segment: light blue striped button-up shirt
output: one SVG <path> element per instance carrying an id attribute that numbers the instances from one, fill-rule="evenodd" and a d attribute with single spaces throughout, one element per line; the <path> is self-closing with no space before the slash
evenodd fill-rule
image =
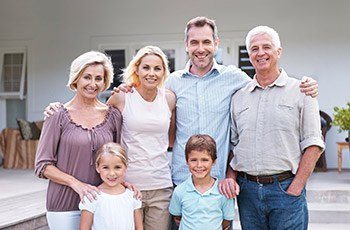
<path id="1" fill-rule="evenodd" d="M 176 94 L 177 101 L 176 106 L 176 138 L 173 149 L 172 160 L 172 175 L 173 183 L 177 185 L 183 182 L 189 177 L 190 173 L 186 164 L 185 155 L 185 145 L 190 136 L 196 134 L 207 134 L 213 137 L 217 144 L 217 160 L 211 171 L 212 176 L 222 179 L 225 177 L 228 155 L 230 148 L 230 104 L 232 95 L 238 90 L 246 85 L 251 80 L 245 73 L 235 66 L 225 66 L 217 64 L 215 60 L 212 68 L 206 75 L 201 77 L 191 74 L 189 70 L 191 64 L 189 60 L 184 70 L 177 71 L 171 74 L 164 85 Z"/>

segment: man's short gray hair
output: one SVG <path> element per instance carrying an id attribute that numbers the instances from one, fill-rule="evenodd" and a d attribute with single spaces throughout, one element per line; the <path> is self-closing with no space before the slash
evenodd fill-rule
<path id="1" fill-rule="evenodd" d="M 274 45 L 276 49 L 281 48 L 281 44 L 280 39 L 278 34 L 273 28 L 266 26 L 257 26 L 249 31 L 246 37 L 245 44 L 246 42 L 246 47 L 249 54 L 250 52 L 250 47 L 252 38 L 257 35 L 261 35 L 266 34 L 270 36 L 272 40 L 272 44 Z"/>

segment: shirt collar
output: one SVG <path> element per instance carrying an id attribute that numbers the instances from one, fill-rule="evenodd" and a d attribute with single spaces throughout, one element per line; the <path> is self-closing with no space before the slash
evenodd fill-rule
<path id="1" fill-rule="evenodd" d="M 286 85 L 288 76 L 284 70 L 284 69 L 280 68 L 281 72 L 277 79 L 272 83 L 269 85 L 268 86 L 268 87 L 279 86 L 277 87 L 282 87 Z M 256 75 L 254 75 L 253 81 L 250 82 L 248 90 L 251 92 L 257 87 L 262 88 L 258 82 L 256 78 Z"/>
<path id="2" fill-rule="evenodd" d="M 213 65 L 211 69 L 208 73 L 205 74 L 205 76 L 210 74 L 214 71 L 218 71 L 216 72 L 221 73 L 223 69 L 223 66 L 218 64 L 216 60 L 215 59 L 214 57 L 213 61 Z M 190 68 L 192 64 L 191 60 L 188 60 L 184 69 L 183 75 L 182 75 L 183 77 L 188 76 L 192 76 L 195 75 L 190 72 Z"/>
<path id="3" fill-rule="evenodd" d="M 219 190 L 218 189 L 218 178 L 214 177 L 215 181 L 212 187 L 207 191 L 203 194 L 199 193 L 195 187 L 192 180 L 192 179 L 191 175 L 187 180 L 187 187 L 186 185 L 187 189 L 185 189 L 189 192 L 196 192 L 202 195 L 215 194 L 220 194 Z"/>

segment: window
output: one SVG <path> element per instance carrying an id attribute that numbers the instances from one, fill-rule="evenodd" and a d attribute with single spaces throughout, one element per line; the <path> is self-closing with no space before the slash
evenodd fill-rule
<path id="1" fill-rule="evenodd" d="M 25 49 L 15 49 L 13 50 L 0 50 L 0 68 L 1 72 L 0 79 L 0 97 L 4 98 L 8 98 L 23 99 L 25 95 L 26 89 L 26 54 Z"/>
<path id="2" fill-rule="evenodd" d="M 122 68 L 123 70 L 126 66 L 125 55 L 125 50 L 123 49 L 118 49 L 114 50 L 105 50 L 105 53 L 111 57 L 112 62 L 114 70 L 114 74 L 113 81 L 111 84 L 111 87 L 108 89 L 113 89 L 113 87 L 116 87 L 120 85 L 123 81 L 120 76 L 122 73 Z"/>
<path id="3" fill-rule="evenodd" d="M 239 52 L 238 56 L 239 60 L 238 63 L 238 67 L 243 71 L 249 76 L 252 78 L 253 78 L 255 74 L 255 70 L 251 63 L 250 62 L 248 52 L 246 48 L 246 46 L 239 46 Z"/>
<path id="4" fill-rule="evenodd" d="M 167 57 L 168 59 L 169 65 L 169 69 L 170 73 L 174 72 L 175 70 L 175 49 L 162 49 L 162 50 Z"/>

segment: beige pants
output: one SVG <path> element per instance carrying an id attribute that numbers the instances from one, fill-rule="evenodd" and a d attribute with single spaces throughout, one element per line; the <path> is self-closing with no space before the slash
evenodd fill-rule
<path id="1" fill-rule="evenodd" d="M 142 195 L 142 206 L 143 216 L 144 230 L 169 230 L 170 228 L 171 219 L 169 211 L 169 205 L 173 189 L 172 187 L 168 188 L 153 190 L 145 190 L 141 191 Z"/>

